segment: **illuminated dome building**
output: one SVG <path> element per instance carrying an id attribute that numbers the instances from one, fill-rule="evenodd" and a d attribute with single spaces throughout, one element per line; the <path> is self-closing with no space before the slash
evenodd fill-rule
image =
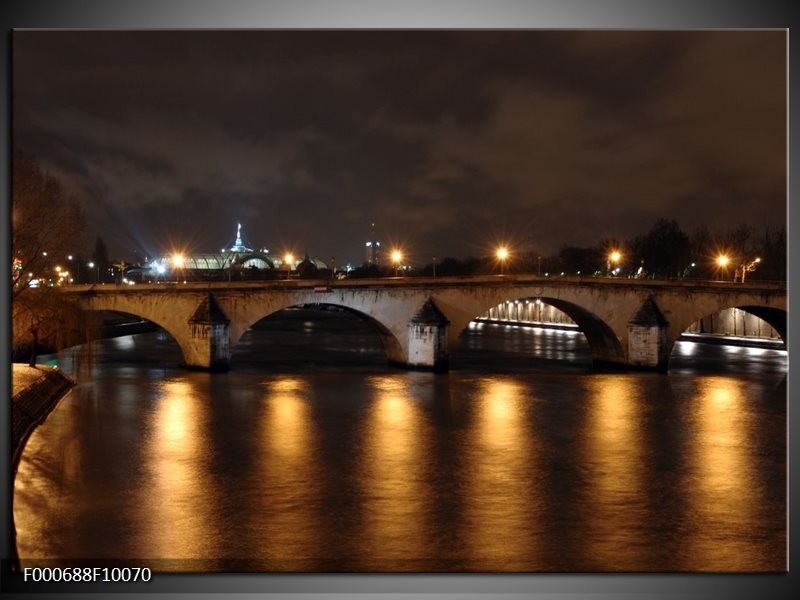
<path id="1" fill-rule="evenodd" d="M 300 262 L 296 264 L 295 269 L 300 277 L 308 278 L 318 277 L 321 271 L 327 271 L 329 268 L 327 264 L 318 259 L 311 257 L 306 252 L 304 259 Z"/>
<path id="2" fill-rule="evenodd" d="M 242 238 L 242 226 L 238 224 L 235 242 L 228 250 L 224 249 L 219 253 L 183 255 L 176 254 L 159 256 L 140 267 L 128 269 L 125 274 L 127 278 L 142 281 L 175 281 L 181 279 L 194 279 L 227 280 L 263 277 L 275 269 L 275 265 L 267 250 L 257 251 L 245 245 Z"/>

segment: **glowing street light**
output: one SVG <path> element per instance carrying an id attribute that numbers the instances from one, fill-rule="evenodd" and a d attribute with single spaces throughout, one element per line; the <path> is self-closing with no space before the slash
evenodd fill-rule
<path id="1" fill-rule="evenodd" d="M 175 281 L 178 282 L 180 273 L 178 272 L 185 266 L 185 259 L 183 255 L 178 253 L 172 255 L 171 259 L 175 272 Z"/>
<path id="2" fill-rule="evenodd" d="M 391 259 L 395 266 L 395 276 L 398 277 L 398 269 L 403 257 L 401 252 L 397 249 L 392 251 L 391 255 Z"/>
<path id="3" fill-rule="evenodd" d="M 292 266 L 292 262 L 294 261 L 294 257 L 291 253 L 287 253 L 284 258 L 284 262 L 286 263 L 287 267 L 287 279 L 290 279 L 290 274 Z"/>
<path id="4" fill-rule="evenodd" d="M 503 275 L 503 271 L 504 265 L 506 261 L 509 257 L 509 250 L 504 246 L 502 246 L 497 249 L 496 254 L 497 258 L 500 263 L 500 274 Z"/>
<path id="5" fill-rule="evenodd" d="M 608 254 L 607 268 L 607 272 L 617 274 L 618 266 L 622 258 L 622 253 L 618 250 L 613 250 Z M 614 269 L 612 272 L 612 265 L 614 265 Z"/>
<path id="6" fill-rule="evenodd" d="M 757 266 L 761 261 L 760 257 L 756 257 L 756 258 L 748 263 L 744 263 L 736 270 L 740 272 L 740 282 L 743 283 L 745 282 L 745 277 L 747 272 L 751 272 L 755 270 Z M 736 280 L 736 273 L 733 279 Z"/>
<path id="7" fill-rule="evenodd" d="M 95 265 L 95 263 L 94 262 L 90 262 L 86 265 L 91 269 L 95 269 L 96 268 L 95 273 L 96 271 L 96 279 L 95 283 L 99 283 L 99 264 Z"/>
<path id="8" fill-rule="evenodd" d="M 724 280 L 723 270 L 726 269 L 731 259 L 725 254 L 720 254 L 716 259 L 716 263 L 718 267 L 718 276 L 720 280 Z"/>

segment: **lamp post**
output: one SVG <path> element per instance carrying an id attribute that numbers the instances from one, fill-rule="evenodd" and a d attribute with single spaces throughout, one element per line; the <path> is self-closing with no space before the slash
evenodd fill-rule
<path id="1" fill-rule="evenodd" d="M 717 257 L 716 262 L 718 269 L 718 279 L 724 282 L 724 277 L 723 272 L 725 268 L 726 268 L 730 261 L 729 256 L 722 254 Z"/>
<path id="2" fill-rule="evenodd" d="M 537 260 L 537 276 L 541 276 L 541 261 L 542 257 L 538 255 Z"/>
<path id="3" fill-rule="evenodd" d="M 90 268 L 95 269 L 96 274 L 96 278 L 95 283 L 99 283 L 99 262 L 97 265 L 93 262 L 90 262 L 86 265 Z"/>
<path id="4" fill-rule="evenodd" d="M 756 257 L 756 258 L 748 263 L 743 263 L 740 267 L 741 273 L 740 280 L 741 284 L 745 282 L 745 277 L 747 272 L 751 272 L 755 270 L 757 266 L 761 261 L 760 257 Z"/>
<path id="5" fill-rule="evenodd" d="M 436 258 L 435 255 L 432 259 L 432 266 L 433 278 L 437 277 L 436 276 Z"/>
<path id="6" fill-rule="evenodd" d="M 398 250 L 394 250 L 391 254 L 391 259 L 395 266 L 395 277 L 397 277 L 400 263 L 402 260 L 402 253 Z"/>
<path id="7" fill-rule="evenodd" d="M 622 256 L 618 250 L 614 250 L 609 253 L 607 264 L 607 271 L 612 274 L 615 274 L 611 267 L 612 263 L 616 268 L 621 260 Z"/>
<path id="8" fill-rule="evenodd" d="M 74 283 L 79 285 L 80 281 L 80 267 L 76 268 L 73 265 L 73 255 L 69 254 L 71 255 L 67 255 L 67 259 L 69 263 L 70 271 L 74 273 Z"/>
<path id="9" fill-rule="evenodd" d="M 500 263 L 500 274 L 502 277 L 505 263 L 509 256 L 509 252 L 507 248 L 502 246 L 497 249 L 496 256 Z"/>

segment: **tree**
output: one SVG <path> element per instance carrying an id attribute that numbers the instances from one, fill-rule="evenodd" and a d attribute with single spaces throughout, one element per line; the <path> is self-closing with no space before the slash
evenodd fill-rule
<path id="1" fill-rule="evenodd" d="M 31 280 L 48 280 L 54 277 L 53 269 L 61 263 L 65 265 L 66 257 L 82 246 L 83 217 L 77 202 L 72 198 L 67 197 L 60 182 L 43 171 L 36 161 L 22 155 L 17 150 L 13 158 L 12 185 L 12 256 L 13 263 L 11 285 L 13 298 L 28 289 Z"/>
<path id="2" fill-rule="evenodd" d="M 95 265 L 95 274 L 96 282 L 99 283 L 106 280 L 106 276 L 109 266 L 108 252 L 104 240 L 99 236 L 96 238 L 94 250 L 92 254 L 92 261 Z"/>
<path id="3" fill-rule="evenodd" d="M 49 349 L 58 349 L 75 340 L 76 332 L 86 330 L 82 314 L 55 289 L 64 280 L 57 277 L 57 271 L 68 272 L 68 255 L 79 250 L 82 241 L 83 221 L 81 212 L 76 201 L 67 197 L 62 185 L 57 179 L 45 173 L 37 163 L 17 151 L 13 156 L 12 187 L 12 343 L 16 351 L 30 344 L 30 364 L 34 364 L 40 345 L 44 345 Z"/>
<path id="4" fill-rule="evenodd" d="M 683 232 L 676 221 L 659 218 L 646 235 L 638 236 L 633 240 L 632 245 L 635 257 L 643 262 L 644 269 L 650 276 L 667 278 L 680 277 L 686 272 L 687 267 L 691 262 L 691 245 L 688 235 Z"/>
<path id="5" fill-rule="evenodd" d="M 12 305 L 13 349 L 16 356 L 27 354 L 29 357 L 28 366 L 35 367 L 37 354 L 41 351 L 51 352 L 86 341 L 89 331 L 98 325 L 87 314 L 72 303 L 67 301 L 54 289 L 46 288 L 30 288 L 15 299 Z"/>
<path id="6" fill-rule="evenodd" d="M 774 229 L 766 227 L 762 236 L 755 244 L 755 253 L 762 259 L 758 267 L 748 278 L 778 281 L 785 281 L 787 276 L 787 243 L 785 227 Z"/>
<path id="7" fill-rule="evenodd" d="M 586 275 L 592 275 L 598 270 L 602 270 L 600 267 L 604 260 L 601 249 L 595 248 L 585 248 L 570 246 L 565 246 L 560 249 L 558 256 L 558 271 L 563 272 L 570 275 L 580 273 Z"/>
<path id="8" fill-rule="evenodd" d="M 755 251 L 752 247 L 753 228 L 750 225 L 743 223 L 733 230 L 729 231 L 723 238 L 723 246 L 727 252 L 731 253 L 731 258 L 738 264 L 746 261 L 754 257 Z"/>

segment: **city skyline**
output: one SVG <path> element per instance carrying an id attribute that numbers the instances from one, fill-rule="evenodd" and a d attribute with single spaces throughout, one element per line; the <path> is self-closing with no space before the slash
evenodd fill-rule
<path id="1" fill-rule="evenodd" d="M 409 248 L 409 260 L 423 265 L 433 257 L 489 254 L 499 242 L 552 254 L 563 245 L 591 245 L 604 238 L 625 238 L 647 231 L 657 218 L 675 219 L 687 232 L 703 222 L 722 232 L 745 222 L 759 228 L 786 224 L 786 31 L 507 31 L 16 31 L 13 38 L 13 143 L 38 161 L 82 201 L 92 235 L 104 235 L 111 255 L 132 259 L 134 250 L 153 256 L 173 245 L 201 253 L 228 245 L 231 224 L 245 222 L 250 242 L 279 253 L 290 249 L 342 262 L 361 262 L 372 222 L 384 246 Z"/>

